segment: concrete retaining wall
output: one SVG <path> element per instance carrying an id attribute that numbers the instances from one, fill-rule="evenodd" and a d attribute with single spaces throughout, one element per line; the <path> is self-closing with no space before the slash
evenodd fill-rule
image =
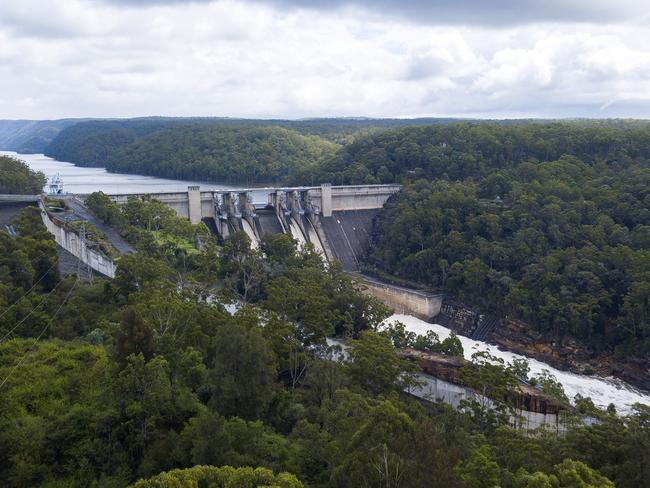
<path id="1" fill-rule="evenodd" d="M 43 222 L 50 233 L 54 236 L 56 243 L 81 261 L 95 271 L 110 278 L 115 278 L 116 267 L 113 261 L 91 249 L 88 249 L 77 234 L 59 225 L 52 220 L 44 209 L 41 206 L 41 213 Z"/>
<path id="2" fill-rule="evenodd" d="M 416 373 L 417 385 L 404 390 L 405 393 L 429 403 L 434 403 L 440 401 L 450 405 L 457 409 L 463 408 L 463 401 L 473 400 L 488 408 L 493 408 L 493 402 L 470 388 L 464 386 L 451 383 L 424 373 Z M 543 414 L 522 410 L 517 410 L 510 416 L 510 422 L 513 427 L 525 430 L 531 430 L 543 427 L 548 430 L 557 432 L 559 434 L 566 432 L 568 424 L 572 424 L 577 421 L 587 425 L 593 424 L 595 420 L 588 417 L 574 417 L 566 412 L 562 412 L 558 415 L 554 414 Z M 339 339 L 327 338 L 327 346 L 339 346 L 341 349 L 339 353 L 334 353 L 331 358 L 335 361 L 345 361 L 349 359 L 347 351 L 348 346 Z"/>
<path id="3" fill-rule="evenodd" d="M 428 320 L 438 315 L 441 307 L 444 296 L 441 294 L 435 294 L 417 290 L 409 289 L 386 283 L 376 281 L 367 277 L 362 277 L 366 289 L 366 293 L 377 298 L 390 307 L 394 309 L 396 313 L 413 315 L 423 320 Z"/>
<path id="4" fill-rule="evenodd" d="M 462 408 L 464 401 L 474 400 L 489 408 L 493 408 L 493 402 L 469 388 L 459 385 L 453 384 L 426 374 L 418 373 L 417 378 L 420 384 L 407 391 L 409 394 L 430 402 L 441 401 L 450 405 L 457 409 Z M 527 430 L 533 430 L 542 427 L 560 434 L 566 432 L 568 424 L 573 417 L 568 413 L 563 411 L 558 414 L 545 414 L 523 410 L 515 410 L 514 415 L 509 415 L 511 425 L 516 428 Z M 593 419 L 587 418 L 580 418 L 581 422 L 586 425 L 593 423 Z"/>

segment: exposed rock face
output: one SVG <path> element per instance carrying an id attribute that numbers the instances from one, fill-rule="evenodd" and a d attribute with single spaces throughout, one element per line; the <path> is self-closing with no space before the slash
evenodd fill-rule
<path id="1" fill-rule="evenodd" d="M 507 350 L 543 361 L 559 369 L 567 370 L 578 374 L 608 376 L 614 376 L 638 388 L 650 391 L 650 358 L 617 358 L 611 353 L 594 351 L 586 349 L 574 340 L 554 341 L 536 332 L 532 326 L 521 321 L 510 319 L 502 320 L 502 325 L 491 332 L 485 339 L 489 343 L 495 344 Z M 442 306 L 440 315 L 431 321 L 445 326 L 464 336 L 471 337 L 478 323 L 479 312 L 465 304 L 446 298 Z"/>
<path id="2" fill-rule="evenodd" d="M 647 359 L 637 358 L 617 358 L 611 353 L 604 352 L 598 353 L 584 348 L 576 340 L 565 340 L 561 342 L 551 342 L 546 338 L 533 330 L 531 326 L 516 320 L 505 320 L 503 326 L 494 331 L 487 340 L 513 352 L 536 358 L 560 369 L 568 370 L 577 374 L 606 376 L 614 376 L 638 388 L 650 391 L 650 364 Z"/>
<path id="3" fill-rule="evenodd" d="M 424 373 L 451 383 L 463 386 L 467 386 L 464 380 L 464 370 L 469 367 L 474 369 L 476 366 L 462 358 L 433 353 L 429 353 L 407 348 L 399 351 L 400 356 L 408 360 L 417 361 Z M 519 409 L 542 414 L 558 414 L 562 411 L 570 411 L 575 410 L 571 406 L 556 400 L 544 394 L 537 389 L 527 384 L 520 382 L 517 386 L 517 390 L 507 394 L 504 400 L 516 405 Z"/>
<path id="4" fill-rule="evenodd" d="M 429 353 L 409 348 L 399 350 L 400 356 L 409 360 L 418 362 L 423 372 L 453 384 L 464 385 L 462 368 L 470 363 L 462 358 L 443 355 L 436 353 Z"/>

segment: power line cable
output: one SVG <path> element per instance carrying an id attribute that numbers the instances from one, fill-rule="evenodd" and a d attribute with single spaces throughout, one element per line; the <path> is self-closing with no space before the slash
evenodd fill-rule
<path id="1" fill-rule="evenodd" d="M 0 319 L 11 309 L 16 305 L 32 291 L 54 267 L 58 264 L 58 260 L 57 259 L 50 267 L 32 286 L 29 290 L 0 314 Z M 44 252 L 39 258 L 46 254 Z"/>
<path id="2" fill-rule="evenodd" d="M 28 319 L 35 310 L 39 308 L 56 289 L 65 280 L 61 280 L 51 291 L 46 294 L 43 298 L 37 305 L 33 307 L 31 311 L 19 322 L 0 339 L 0 343 L 2 342 L 21 325 L 24 321 Z"/>
<path id="3" fill-rule="evenodd" d="M 32 344 L 27 350 L 20 360 L 16 363 L 9 373 L 5 378 L 0 385 L 0 390 L 12 375 L 17 368 L 21 365 L 36 344 L 45 333 L 64 305 L 74 289 L 79 280 L 78 276 L 68 293 L 55 313 L 50 320 L 42 330 L 36 338 Z"/>

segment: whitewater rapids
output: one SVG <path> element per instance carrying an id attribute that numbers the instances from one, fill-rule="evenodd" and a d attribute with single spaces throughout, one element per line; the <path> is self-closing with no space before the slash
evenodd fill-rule
<path id="1" fill-rule="evenodd" d="M 628 414 L 632 412 L 632 405 L 636 403 L 650 405 L 650 393 L 644 392 L 616 378 L 581 375 L 557 369 L 541 361 L 507 351 L 501 350 L 496 346 L 482 341 L 474 340 L 464 336 L 458 335 L 464 350 L 464 357 L 470 361 L 473 353 L 480 351 L 485 351 L 494 356 L 501 358 L 506 362 L 510 362 L 514 359 L 524 359 L 528 361 L 530 368 L 529 376 L 534 376 L 546 370 L 555 377 L 562 384 L 567 395 L 572 402 L 577 394 L 590 397 L 596 406 L 604 409 L 610 404 L 615 404 L 618 414 Z M 434 331 L 442 341 L 451 334 L 451 330 L 443 326 L 426 322 L 410 315 L 394 314 L 383 323 L 387 324 L 398 321 L 404 324 L 407 330 L 423 336 L 428 331 Z"/>

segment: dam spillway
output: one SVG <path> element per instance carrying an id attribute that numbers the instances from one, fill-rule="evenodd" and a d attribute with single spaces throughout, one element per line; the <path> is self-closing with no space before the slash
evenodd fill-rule
<path id="1" fill-rule="evenodd" d="M 339 261 L 345 271 L 356 274 L 363 283 L 364 292 L 374 296 L 398 312 L 411 314 L 428 320 L 438 315 L 441 309 L 442 295 L 426 291 L 406 289 L 387 283 L 378 283 L 373 279 L 358 274 L 360 264 L 367 252 L 374 220 L 380 213 L 387 200 L 402 188 L 398 185 L 364 185 L 335 187 L 325 184 L 317 187 L 261 188 L 237 190 L 201 191 L 199 186 L 189 186 L 187 192 L 127 194 L 112 194 L 106 195 L 119 205 L 126 204 L 130 198 L 153 198 L 167 205 L 179 215 L 195 223 L 204 222 L 212 233 L 223 239 L 235 232 L 245 232 L 250 239 L 253 248 L 257 248 L 265 234 L 290 234 L 303 246 L 308 243 L 329 262 Z M 74 205 L 80 219 L 93 222 L 110 238 L 113 232 L 99 223 L 86 211 L 83 200 L 85 195 L 69 195 L 68 200 Z M 114 276 L 114 262 L 109 270 L 105 262 L 81 252 L 82 261 L 100 273 L 110 277 Z M 48 229 L 62 246 L 76 256 L 80 252 L 73 235 L 69 241 L 61 238 L 59 227 L 52 224 Z M 7 196 L 5 203 L 15 205 L 17 198 L 21 202 L 25 197 Z M 133 252 L 132 248 L 125 248 L 111 239 L 118 252 Z M 29 198 L 29 202 L 40 202 L 41 194 Z M 51 219 L 45 219 L 48 226 Z"/>
<path id="2" fill-rule="evenodd" d="M 401 185 L 368 185 L 334 186 L 323 184 L 319 186 L 264 188 L 201 191 L 199 186 L 190 186 L 186 192 L 147 194 L 175 210 L 177 214 L 188 219 L 193 223 L 205 222 L 219 237 L 224 238 L 236 231 L 245 231 L 251 240 L 253 247 L 257 247 L 266 233 L 289 233 L 301 246 L 309 243 L 329 261 L 339 261 L 347 272 L 359 271 L 359 265 L 366 252 L 374 219 L 380 212 L 387 200 L 401 189 Z M 125 204 L 129 198 L 144 196 L 135 194 L 113 194 L 108 196 L 119 205 Z"/>
<path id="3" fill-rule="evenodd" d="M 273 234 L 282 233 L 283 229 L 277 217 L 276 213 L 273 208 L 269 209 L 265 208 L 257 211 L 257 217 L 259 225 L 259 231 L 261 236 L 268 233 Z"/>
<path id="4" fill-rule="evenodd" d="M 188 192 L 147 194 L 171 207 L 180 215 L 195 223 L 204 221 L 221 240 L 238 231 L 244 231 L 251 240 L 251 246 L 257 249 L 265 234 L 290 234 L 300 247 L 309 244 L 329 262 L 340 262 L 345 272 L 357 274 L 363 283 L 364 291 L 380 300 L 393 309 L 401 313 L 411 313 L 420 318 L 431 319 L 439 314 L 443 298 L 441 294 L 419 290 L 413 290 L 374 280 L 358 274 L 363 260 L 367 253 L 374 222 L 389 198 L 401 190 L 401 185 L 372 185 L 334 186 L 325 184 L 313 187 L 258 188 L 233 190 L 202 191 L 196 186 L 188 187 Z M 118 204 L 124 204 L 131 198 L 145 195 L 107 195 Z"/>
<path id="5" fill-rule="evenodd" d="M 330 217 L 321 217 L 321 224 L 331 251 L 332 257 L 341 263 L 345 271 L 358 271 L 360 262 L 366 253 L 373 225 L 373 221 L 380 213 L 382 209 L 363 209 L 359 210 L 350 210 L 334 211 Z"/>

